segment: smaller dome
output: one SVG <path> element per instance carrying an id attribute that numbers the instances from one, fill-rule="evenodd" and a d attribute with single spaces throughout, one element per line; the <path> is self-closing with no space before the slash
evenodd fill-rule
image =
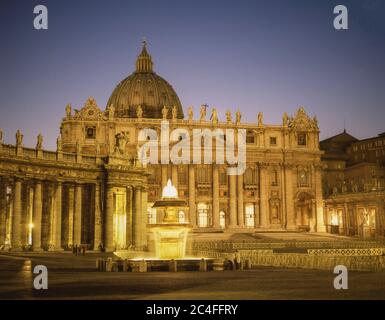
<path id="1" fill-rule="evenodd" d="M 143 118 L 162 118 L 162 110 L 164 106 L 168 107 L 168 118 L 172 118 L 172 108 L 177 107 L 177 118 L 184 119 L 183 109 L 179 99 L 175 91 L 168 82 L 153 71 L 153 64 L 151 56 L 147 50 L 147 43 L 143 41 L 142 50 L 136 61 L 136 71 L 130 75 L 118 84 L 112 93 L 108 101 L 107 106 L 113 105 L 115 109 L 115 117 L 122 117 L 137 118 L 136 111 L 139 105 L 143 112 Z"/>

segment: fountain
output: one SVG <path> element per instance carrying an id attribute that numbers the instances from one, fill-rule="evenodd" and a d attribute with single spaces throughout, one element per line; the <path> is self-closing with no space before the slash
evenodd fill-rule
<path id="1" fill-rule="evenodd" d="M 185 257 L 187 237 L 188 233 L 191 229 L 191 225 L 188 223 L 180 222 L 178 215 L 180 211 L 184 211 L 188 210 L 187 203 L 183 200 L 178 199 L 178 194 L 176 189 L 172 184 L 170 179 L 164 188 L 162 194 L 162 199 L 155 202 L 153 206 L 157 211 L 157 214 L 163 214 L 163 219 L 162 223 L 148 225 L 148 227 L 152 232 L 154 237 L 155 251 L 156 257 L 160 259 L 180 259 Z"/>
<path id="2" fill-rule="evenodd" d="M 152 224 L 148 224 L 147 227 L 153 234 L 153 239 L 155 255 L 143 257 L 132 256 L 132 252 L 117 252 L 115 253 L 120 259 L 114 262 L 111 258 L 107 261 L 101 261 L 104 259 L 97 259 L 97 265 L 99 270 L 108 271 L 117 270 L 137 272 L 160 271 L 167 271 L 176 272 L 177 270 L 186 271 L 201 271 L 216 270 L 214 264 L 214 259 L 201 257 L 186 257 L 186 246 L 188 234 L 192 227 L 189 223 L 179 221 L 179 212 L 186 212 L 188 208 L 186 201 L 179 199 L 177 190 L 172 184 L 170 179 L 167 183 L 163 190 L 161 199 L 156 201 L 153 206 L 156 210 L 158 215 L 163 217 L 161 223 Z M 218 264 L 223 265 L 222 259 Z"/>

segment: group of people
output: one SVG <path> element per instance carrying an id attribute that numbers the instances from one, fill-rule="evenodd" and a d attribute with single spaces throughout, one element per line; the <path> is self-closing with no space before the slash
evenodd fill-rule
<path id="1" fill-rule="evenodd" d="M 72 247 L 72 253 L 75 255 L 82 255 L 84 256 L 86 252 L 86 246 L 84 245 L 77 245 L 77 244 Z"/>
<path id="2" fill-rule="evenodd" d="M 242 264 L 240 252 L 237 249 L 236 251 L 229 255 L 230 256 L 226 259 L 225 260 L 225 269 L 228 270 L 241 270 L 242 268 Z"/>

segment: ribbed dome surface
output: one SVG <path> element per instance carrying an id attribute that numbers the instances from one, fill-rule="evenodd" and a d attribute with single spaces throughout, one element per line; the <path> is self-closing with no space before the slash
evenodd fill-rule
<path id="1" fill-rule="evenodd" d="M 107 107 L 112 104 L 115 108 L 115 117 L 128 117 L 135 118 L 137 107 L 140 105 L 142 109 L 144 118 L 162 118 L 162 110 L 164 106 L 169 108 L 168 118 L 172 118 L 172 108 L 176 105 L 178 112 L 177 117 L 181 119 L 184 117 L 182 106 L 176 93 L 169 83 L 153 71 L 153 63 L 151 57 L 148 53 L 146 47 L 146 43 L 144 42 L 141 54 L 138 57 L 136 63 L 136 71 L 120 82 L 116 87 L 108 100 Z"/>

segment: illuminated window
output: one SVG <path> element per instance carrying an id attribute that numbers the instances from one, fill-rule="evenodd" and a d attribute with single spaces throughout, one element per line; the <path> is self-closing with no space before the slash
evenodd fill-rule
<path id="1" fill-rule="evenodd" d="M 245 207 L 245 209 L 246 227 L 250 228 L 254 228 L 255 226 L 255 216 L 254 205 L 252 204 L 247 204 Z"/>
<path id="2" fill-rule="evenodd" d="M 219 217 L 220 220 L 219 221 L 221 229 L 225 229 L 225 224 L 226 226 L 225 219 L 225 212 L 221 211 L 220 210 Z"/>
<path id="3" fill-rule="evenodd" d="M 209 226 L 208 206 L 206 203 L 199 203 L 197 207 L 198 213 L 198 227 L 205 228 Z"/>
<path id="4" fill-rule="evenodd" d="M 179 223 L 185 223 L 186 221 L 185 213 L 183 211 L 179 211 L 178 215 L 178 219 Z"/>

